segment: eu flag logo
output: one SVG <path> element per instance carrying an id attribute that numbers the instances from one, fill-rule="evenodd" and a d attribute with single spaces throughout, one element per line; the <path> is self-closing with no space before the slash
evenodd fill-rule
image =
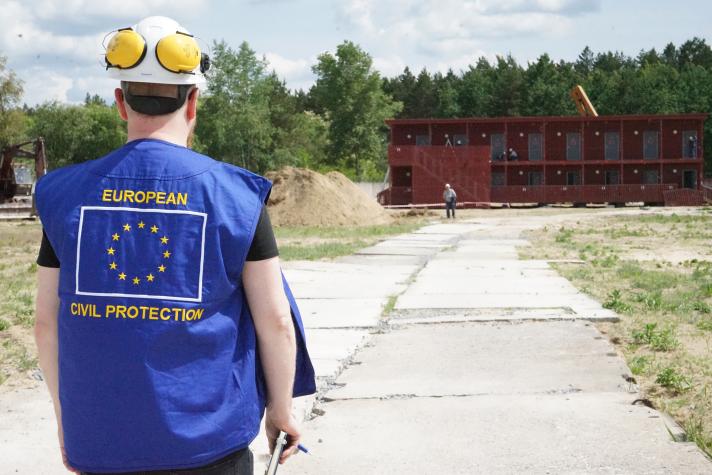
<path id="1" fill-rule="evenodd" d="M 76 275 L 76 294 L 84 295 L 174 300 L 193 302 L 202 302 L 202 282 L 207 214 L 192 211 L 91 206 L 81 207 L 78 237 Z"/>

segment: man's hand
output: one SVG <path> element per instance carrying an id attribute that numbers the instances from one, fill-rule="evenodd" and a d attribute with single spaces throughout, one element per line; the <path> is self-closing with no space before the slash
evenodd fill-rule
<path id="1" fill-rule="evenodd" d="M 282 464 L 291 456 L 298 452 L 298 446 L 301 436 L 297 422 L 291 414 L 279 417 L 276 413 L 268 408 L 266 412 L 265 422 L 266 434 L 268 441 L 270 454 L 273 452 L 280 430 L 287 434 L 287 443 L 281 455 L 279 463 Z"/>

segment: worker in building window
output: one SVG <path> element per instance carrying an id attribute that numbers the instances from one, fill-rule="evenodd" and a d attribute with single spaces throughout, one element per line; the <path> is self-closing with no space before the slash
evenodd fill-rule
<path id="1" fill-rule="evenodd" d="M 443 194 L 443 198 L 445 202 L 446 212 L 446 216 L 448 219 L 452 216 L 453 220 L 455 218 L 455 214 L 456 202 L 457 196 L 455 191 L 449 184 L 445 184 L 445 188 Z"/>
<path id="2" fill-rule="evenodd" d="M 509 148 L 509 161 L 517 161 L 518 159 L 518 155 L 516 151 L 512 148 Z"/>
<path id="3" fill-rule="evenodd" d="M 688 157 L 691 158 L 696 158 L 697 144 L 697 140 L 696 136 L 690 136 L 688 140 Z"/>

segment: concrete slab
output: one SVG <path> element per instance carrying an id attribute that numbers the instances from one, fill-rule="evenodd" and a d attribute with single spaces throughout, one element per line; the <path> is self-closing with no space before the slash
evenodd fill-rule
<path id="1" fill-rule="evenodd" d="M 432 294 L 428 295 L 416 294 L 408 292 L 399 297 L 395 305 L 395 309 L 458 309 L 481 308 L 573 308 L 577 301 L 579 295 L 558 295 L 554 294 L 528 295 L 512 291 L 508 294 Z"/>
<path id="2" fill-rule="evenodd" d="M 336 263 L 353 264 L 358 264 L 362 266 L 392 266 L 405 267 L 414 270 L 425 264 L 430 256 L 391 255 L 350 255 L 336 258 L 332 261 Z"/>
<path id="3" fill-rule="evenodd" d="M 356 255 L 400 255 L 423 256 L 428 256 L 438 252 L 435 249 L 409 246 L 381 245 L 380 244 L 358 250 Z"/>
<path id="4" fill-rule="evenodd" d="M 31 387 L 9 390 L 3 389 L 0 400 L 0 474 L 29 474 L 64 475 L 68 473 L 62 463 L 57 436 L 57 428 L 51 399 L 43 383 L 34 382 Z"/>
<path id="5" fill-rule="evenodd" d="M 481 227 L 481 225 L 473 223 L 465 223 L 447 222 L 449 223 L 434 224 L 422 227 L 415 232 L 417 234 L 462 234 L 474 231 Z"/>
<path id="6" fill-rule="evenodd" d="M 368 266 L 339 263 L 320 263 L 306 265 L 294 265 L 284 271 L 295 295 L 301 298 L 368 298 L 386 297 L 402 292 L 406 281 L 415 269 L 403 266 L 385 266 L 379 267 L 379 272 L 374 272 L 373 266 Z"/>
<path id="7" fill-rule="evenodd" d="M 517 324 L 489 324 L 477 323 L 422 325 L 400 328 L 385 334 L 375 335 L 369 346 L 354 356 L 362 364 L 348 368 L 340 377 L 338 382 L 345 385 L 325 394 L 328 399 L 390 398 L 404 395 L 427 396 L 441 396 L 471 394 L 563 393 L 585 391 L 613 392 L 626 390 L 629 386 L 621 376 L 630 372 L 611 346 L 594 327 L 583 322 L 529 322 Z"/>
<path id="8" fill-rule="evenodd" d="M 657 412 L 645 407 L 631 405 L 634 396 L 618 393 L 585 394 L 565 395 L 511 395 L 340 401 L 324 404 L 325 415 L 305 424 L 303 444 L 310 448 L 312 456 L 298 456 L 288 462 L 289 473 L 317 475 L 322 474 L 547 474 L 697 474 L 710 473 L 712 465 L 693 445 L 672 442 Z"/>
<path id="9" fill-rule="evenodd" d="M 298 298 L 297 302 L 306 328 L 368 328 L 376 326 L 379 322 L 387 299 L 381 298 L 357 299 L 308 299 Z"/>

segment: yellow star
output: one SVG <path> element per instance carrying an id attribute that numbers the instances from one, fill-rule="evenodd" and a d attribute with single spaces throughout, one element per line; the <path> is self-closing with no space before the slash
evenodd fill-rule
<path id="1" fill-rule="evenodd" d="M 116 270 L 117 268 L 117 264 L 114 262 L 113 261 L 110 265 L 110 269 L 112 270 Z"/>
<path id="2" fill-rule="evenodd" d="M 140 279 L 138 277 L 134 277 L 133 279 L 133 283 L 134 285 L 138 285 L 140 283 Z"/>
<path id="3" fill-rule="evenodd" d="M 118 241 L 120 236 L 116 233 L 112 235 L 113 242 L 114 241 Z"/>
<path id="4" fill-rule="evenodd" d="M 120 280 L 125 280 L 126 278 L 126 274 L 122 272 L 118 276 Z"/>
<path id="5" fill-rule="evenodd" d="M 145 223 L 142 221 L 138 223 L 138 227 L 141 229 L 143 229 L 145 227 Z"/>
<path id="6" fill-rule="evenodd" d="M 167 244 L 168 242 L 168 238 L 166 236 L 162 236 L 164 237 L 160 238 L 162 244 Z"/>
<path id="7" fill-rule="evenodd" d="M 161 264 L 158 268 L 159 272 L 165 272 L 166 267 L 162 265 Z"/>
<path id="8" fill-rule="evenodd" d="M 150 228 L 152 233 L 157 233 L 157 232 L 159 228 L 155 225 L 154 225 Z"/>
<path id="9" fill-rule="evenodd" d="M 149 274 L 146 278 L 148 282 L 153 282 L 154 278 L 153 274 L 151 273 L 149 273 Z"/>
<path id="10" fill-rule="evenodd" d="M 167 249 L 163 254 L 164 259 L 165 258 L 169 258 L 171 254 Z"/>
<path id="11" fill-rule="evenodd" d="M 115 253 L 115 249 L 114 251 L 113 247 L 111 247 L 107 249 L 107 253 L 110 255 L 114 255 Z"/>
<path id="12" fill-rule="evenodd" d="M 124 231 L 129 231 L 131 230 L 131 226 L 128 223 L 123 226 Z"/>

